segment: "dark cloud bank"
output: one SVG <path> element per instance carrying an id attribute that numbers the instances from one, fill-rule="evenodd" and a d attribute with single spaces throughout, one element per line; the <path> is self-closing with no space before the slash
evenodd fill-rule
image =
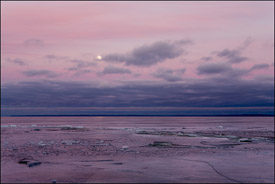
<path id="1" fill-rule="evenodd" d="M 248 81 L 239 79 L 221 78 L 213 78 L 205 80 L 197 80 L 196 82 L 179 84 L 171 83 L 167 83 L 151 85 L 145 84 L 137 84 L 131 83 L 116 87 L 97 87 L 83 83 L 73 82 L 55 82 L 51 81 L 31 82 L 23 82 L 16 84 L 8 84 L 2 85 L 2 93 L 1 97 L 2 103 L 2 115 L 21 114 L 62 114 L 66 113 L 70 114 L 102 114 L 102 111 L 59 111 L 51 110 L 51 108 L 64 108 L 93 107 L 100 108 L 113 107 L 117 108 L 126 107 L 133 107 L 146 108 L 150 107 L 158 109 L 160 107 L 172 107 L 171 111 L 144 111 L 140 110 L 135 114 L 176 115 L 191 115 L 238 114 L 274 114 L 274 79 L 260 79 Z M 126 115 L 134 112 L 120 112 L 118 111 L 114 112 L 108 111 L 107 113 L 122 114 Z M 173 110 L 173 106 L 174 108 L 187 107 L 186 111 Z M 188 107 L 197 108 L 199 110 L 188 110 Z M 227 107 L 235 107 L 228 110 L 222 110 Z M 48 110 L 39 111 L 38 108 L 45 108 Z M 30 108 L 34 109 L 24 111 L 24 108 Z M 243 110 L 234 109 L 242 106 Z M 11 110 L 16 107 L 20 110 Z M 217 108 L 213 110 L 206 108 Z"/>

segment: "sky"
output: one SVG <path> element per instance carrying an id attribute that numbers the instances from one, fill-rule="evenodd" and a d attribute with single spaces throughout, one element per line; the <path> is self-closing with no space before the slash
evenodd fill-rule
<path id="1" fill-rule="evenodd" d="M 143 1 L 113 2 L 81 1 L 15 2 L 1 1 L 1 116 L 18 115 L 130 115 L 193 115 L 274 114 L 274 1 L 251 1 L 235 2 L 225 1 L 221 2 L 215 1 L 198 2 L 194 1 L 165 2 L 161 1 Z"/>

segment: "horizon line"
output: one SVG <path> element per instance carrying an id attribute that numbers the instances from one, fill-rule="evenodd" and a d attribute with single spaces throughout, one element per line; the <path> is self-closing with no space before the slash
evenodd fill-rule
<path id="1" fill-rule="evenodd" d="M 220 115 L 152 115 L 154 114 L 148 115 L 132 115 L 134 114 L 126 115 L 52 115 L 47 114 L 43 115 L 12 115 L 2 116 L 1 114 L 1 117 L 41 117 L 46 116 L 51 117 L 60 117 L 64 116 L 69 117 L 78 117 L 82 116 L 87 117 L 105 117 L 103 116 L 110 117 L 133 117 L 138 116 L 143 117 L 141 116 L 152 117 L 210 117 L 225 116 L 234 116 L 238 117 L 245 116 L 249 116 L 253 117 L 258 116 L 262 117 L 265 116 L 270 117 L 274 117 L 274 114 L 233 114 L 229 115 L 224 114 Z"/>

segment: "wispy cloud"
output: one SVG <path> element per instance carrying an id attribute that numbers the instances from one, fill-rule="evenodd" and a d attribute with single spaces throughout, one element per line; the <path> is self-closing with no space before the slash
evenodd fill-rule
<path id="1" fill-rule="evenodd" d="M 249 59 L 246 57 L 244 57 L 240 55 L 240 51 L 236 50 L 234 50 L 224 49 L 224 50 L 216 52 L 217 56 L 220 57 L 225 58 L 226 60 L 226 62 L 231 63 L 240 63 Z"/>
<path id="2" fill-rule="evenodd" d="M 131 74 L 132 72 L 128 69 L 118 67 L 112 66 L 108 66 L 106 67 L 105 67 L 103 71 L 98 73 L 98 75 L 114 74 Z"/>
<path id="3" fill-rule="evenodd" d="M 73 60 L 68 60 L 71 62 L 76 64 L 75 67 L 72 67 L 76 69 L 76 70 L 89 67 L 93 66 L 91 67 L 97 66 L 97 63 L 88 61 L 86 61 L 78 59 L 71 59 Z"/>
<path id="4" fill-rule="evenodd" d="M 202 57 L 201 60 L 208 61 L 212 61 L 216 59 L 221 60 L 221 59 L 225 62 L 233 64 L 237 64 L 248 60 L 249 58 L 242 56 L 242 54 L 241 52 L 247 48 L 253 41 L 254 40 L 250 37 L 247 38 L 247 39 L 243 41 L 243 42 L 240 46 L 235 49 L 230 49 L 226 48 L 220 51 L 216 51 L 212 52 L 212 55 L 207 57 Z"/>
<path id="5" fill-rule="evenodd" d="M 7 62 L 16 64 L 22 66 L 26 65 L 25 61 L 22 60 L 24 59 L 17 58 L 13 59 L 9 58 L 6 59 Z"/>
<path id="6" fill-rule="evenodd" d="M 67 61 L 75 64 L 75 66 L 68 68 L 66 69 L 69 71 L 73 71 L 76 76 L 82 75 L 85 74 L 93 72 L 91 71 L 93 70 L 89 69 L 97 66 L 97 63 L 88 61 L 86 61 L 78 59 L 70 59 L 72 60 L 67 60 Z"/>
<path id="7" fill-rule="evenodd" d="M 47 54 L 49 55 L 45 55 L 43 58 L 47 59 L 48 61 L 59 60 L 63 60 L 68 58 L 65 56 L 59 56 L 52 54 Z"/>
<path id="8" fill-rule="evenodd" d="M 201 60 L 209 61 L 210 60 L 214 58 L 210 57 L 202 57 Z"/>
<path id="9" fill-rule="evenodd" d="M 214 76 L 218 75 L 222 77 L 229 78 L 238 78 L 248 74 L 253 70 L 249 69 L 246 69 L 234 68 L 228 63 L 206 63 L 208 64 L 203 64 L 198 66 L 197 69 L 197 74 L 202 75 Z"/>
<path id="10" fill-rule="evenodd" d="M 243 50 L 247 48 L 249 46 L 254 42 L 254 39 L 253 38 L 249 36 L 249 37 L 246 38 L 243 43 L 239 46 L 237 50 Z"/>
<path id="11" fill-rule="evenodd" d="M 88 69 L 79 69 L 81 70 L 76 70 L 75 74 L 73 75 L 77 76 L 89 73 L 93 72 L 92 71 Z"/>
<path id="12" fill-rule="evenodd" d="M 186 70 L 187 69 L 182 69 L 174 70 L 161 68 L 157 70 L 153 75 L 154 77 L 164 79 L 165 81 L 172 82 L 182 81 L 183 80 L 181 76 Z"/>
<path id="13" fill-rule="evenodd" d="M 256 64 L 252 66 L 250 70 L 256 70 L 269 68 L 271 66 L 268 64 Z"/>
<path id="14" fill-rule="evenodd" d="M 42 76 L 48 78 L 53 78 L 58 76 L 58 74 L 54 72 L 47 70 L 29 70 L 27 71 L 23 71 L 23 74 L 26 76 L 31 77 L 35 77 Z"/>
<path id="15" fill-rule="evenodd" d="M 32 38 L 32 39 L 25 40 L 24 43 L 25 46 L 40 47 L 44 46 L 45 44 L 45 42 L 43 40 L 37 39 Z"/>

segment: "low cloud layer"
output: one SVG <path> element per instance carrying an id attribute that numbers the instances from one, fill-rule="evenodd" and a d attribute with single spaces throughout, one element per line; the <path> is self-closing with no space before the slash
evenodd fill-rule
<path id="1" fill-rule="evenodd" d="M 145 45 L 134 49 L 130 52 L 126 54 L 111 54 L 103 56 L 103 60 L 108 62 L 112 62 L 123 63 L 126 65 L 132 65 L 142 67 L 151 66 L 161 62 L 163 62 L 168 59 L 172 59 L 177 57 L 184 53 L 185 51 L 183 48 L 184 45 L 188 45 L 192 42 L 188 40 L 181 40 L 179 41 L 171 42 L 167 42 L 161 41 L 154 43 L 151 45 Z"/>
<path id="2" fill-rule="evenodd" d="M 274 106 L 274 80 L 261 79 L 255 80 L 224 79 L 214 78 L 213 79 L 203 80 L 181 84 L 167 83 L 150 85 L 146 84 L 130 84 L 114 87 L 99 87 L 77 82 L 44 81 L 38 82 L 23 82 L 16 84 L 5 84 L 2 88 L 2 106 L 5 107 L 134 107 L 222 107 L 270 107 Z"/>

